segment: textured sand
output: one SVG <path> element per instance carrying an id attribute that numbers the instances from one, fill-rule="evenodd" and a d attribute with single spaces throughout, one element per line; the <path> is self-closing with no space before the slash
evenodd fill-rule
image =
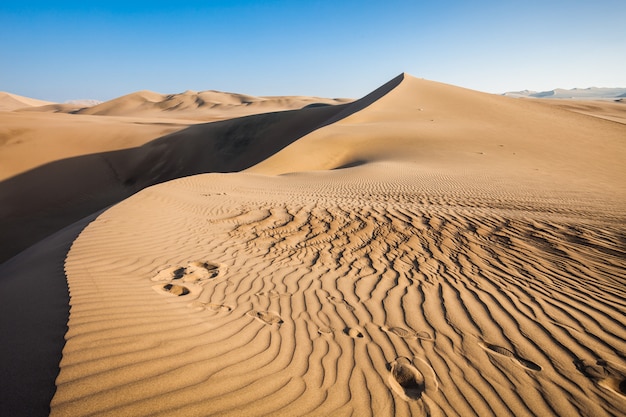
<path id="1" fill-rule="evenodd" d="M 306 134 L 288 141 L 244 172 L 194 175 L 149 187 L 103 212 L 75 238 L 65 259 L 71 310 L 51 416 L 343 415 L 624 416 L 626 364 L 626 184 L 626 125 L 537 102 L 489 95 L 402 75 Z"/>

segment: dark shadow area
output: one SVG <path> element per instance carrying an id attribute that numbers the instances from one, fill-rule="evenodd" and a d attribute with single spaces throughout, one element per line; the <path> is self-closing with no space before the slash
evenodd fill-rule
<path id="1" fill-rule="evenodd" d="M 55 380 L 58 374 L 69 314 L 69 296 L 64 267 L 64 261 L 72 243 L 80 233 L 100 213 L 96 213 L 60 231 L 23 252 L 0 266 L 0 334 L 2 338 L 0 345 L 0 416 L 23 417 L 49 416 L 50 402 L 56 390 Z"/>
<path id="2" fill-rule="evenodd" d="M 367 162 L 363 160 L 357 160 L 340 166 L 333 169 L 338 170 L 344 169 L 351 168 L 363 165 Z"/>
<path id="3" fill-rule="evenodd" d="M 162 137 L 136 148 L 80 156 L 52 162 L 11 178 L 0 183 L 0 226 L 3 236 L 0 246 L 0 263 L 53 233 L 94 212 L 118 202 L 146 187 L 177 178 L 209 172 L 238 172 L 259 163 L 312 131 L 336 122 L 365 108 L 395 88 L 405 78 L 402 74 L 363 98 L 354 102 L 335 106 L 317 106 L 289 111 L 260 114 L 222 121 L 195 125 Z"/>
<path id="4" fill-rule="evenodd" d="M 320 107 L 324 107 L 331 106 L 331 104 L 325 103 L 313 103 L 303 107 L 304 109 L 309 108 Z"/>

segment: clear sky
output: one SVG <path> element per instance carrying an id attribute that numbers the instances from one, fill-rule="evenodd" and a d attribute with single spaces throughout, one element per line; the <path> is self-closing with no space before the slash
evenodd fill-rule
<path id="1" fill-rule="evenodd" d="M 493 93 L 524 89 L 543 90 L 579 87 L 626 87 L 626 0 L 411 0 L 343 0 L 122 1 L 54 1 L 0 0 L 0 91 L 59 102 L 74 99 L 108 99 L 143 89 L 166 93 L 210 89 L 259 95 L 314 95 L 328 97 L 361 97 L 403 71 L 419 77 Z"/>

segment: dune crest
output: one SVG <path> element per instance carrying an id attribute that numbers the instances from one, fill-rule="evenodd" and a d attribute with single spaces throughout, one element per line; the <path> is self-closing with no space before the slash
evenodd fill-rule
<path id="1" fill-rule="evenodd" d="M 0 92 L 0 111 L 13 111 L 19 109 L 49 105 L 54 104 L 51 102 L 25 97 L 5 92 Z"/>
<path id="2" fill-rule="evenodd" d="M 108 116 L 143 117 L 147 116 L 205 121 L 212 121 L 276 111 L 299 109 L 307 106 L 332 105 L 347 103 L 350 99 L 332 99 L 303 96 L 291 96 L 259 97 L 242 94 L 222 92 L 212 90 L 197 92 L 189 90 L 176 94 L 161 94 L 146 90 L 133 93 L 95 105 L 75 110 L 75 114 Z"/>

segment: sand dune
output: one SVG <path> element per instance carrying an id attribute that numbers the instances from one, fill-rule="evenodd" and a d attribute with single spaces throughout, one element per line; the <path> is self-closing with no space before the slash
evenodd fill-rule
<path id="1" fill-rule="evenodd" d="M 203 121 L 214 121 L 268 112 L 299 109 L 307 106 L 332 105 L 348 103 L 351 99 L 332 99 L 304 96 L 291 96 L 257 97 L 248 95 L 215 91 L 187 91 L 177 94 L 162 94 L 145 90 L 136 92 L 111 100 L 91 106 L 66 105 L 62 108 L 58 105 L 26 109 L 22 111 L 49 111 L 88 115 L 138 117 L 153 117 L 172 118 Z"/>
<path id="2" fill-rule="evenodd" d="M 383 89 L 357 102 L 333 106 L 309 106 L 298 111 L 274 112 L 190 126 L 195 123 L 183 120 L 138 117 L 74 115 L 35 113 L 0 113 L 0 118 L 4 123 L 0 131 L 0 167 L 0 172 L 6 179 L 0 186 L 0 226 L 4 231 L 6 239 L 0 243 L 0 261 L 6 259 L 54 232 L 94 212 L 117 202 L 148 186 L 172 179 L 200 173 L 238 171 L 256 164 L 305 134 L 360 110 L 377 97 Z M 223 117 L 231 113 L 227 110 L 222 113 Z"/>
<path id="3" fill-rule="evenodd" d="M 71 310 L 51 411 L 52 416 L 342 415 L 471 416 L 506 415 L 621 416 L 626 408 L 626 329 L 626 209 L 624 124 L 531 101 L 494 96 L 402 75 L 358 102 L 334 107 L 317 107 L 191 127 L 137 149 L 126 172 L 151 172 L 152 161 L 168 161 L 167 175 L 181 176 L 180 162 L 209 166 L 215 153 L 235 172 L 192 175 L 149 187 L 74 228 L 84 228 L 76 238 L 65 236 L 70 248 L 64 260 Z M 29 277 L 37 272 L 28 255 L 12 259 L 10 267 Z M 210 130 L 214 146 L 204 152 L 191 132 L 206 136 Z M 185 146 L 174 145 L 191 137 Z"/>
<path id="4" fill-rule="evenodd" d="M 624 191 L 620 180 L 624 127 L 607 122 L 402 76 L 399 84 L 360 111 L 308 134 L 245 173 L 194 176 L 149 188 L 104 213 L 77 238 L 65 262 L 73 307 L 51 415 L 209 415 L 329 415 L 620 415 L 625 400 L 619 386 L 625 374 L 624 291 Z M 587 129 L 601 132 L 602 150 L 590 149 Z M 214 265 L 215 274 L 195 274 L 189 265 Z M 575 177 L 579 167 L 586 167 L 584 179 Z M 534 166 L 545 172 L 533 176 Z"/>
<path id="5" fill-rule="evenodd" d="M 4 238 L 0 244 L 0 263 L 50 234 L 100 209 L 129 196 L 135 191 L 122 186 L 115 186 L 123 181 L 116 179 L 114 168 L 105 156 L 137 147 L 168 133 L 185 128 L 189 125 L 180 121 L 166 122 L 152 119 L 133 119 L 113 117 L 78 116 L 62 114 L 0 112 L 0 201 L 0 227 Z"/>
<path id="6" fill-rule="evenodd" d="M 364 110 L 312 133 L 250 170 L 255 173 L 280 174 L 305 170 L 330 169 L 373 161 L 400 160 L 415 164 L 420 169 L 426 168 L 455 175 L 461 172 L 474 183 L 498 176 L 522 186 L 526 183 L 532 183 L 532 187 L 543 187 L 563 189 L 571 188 L 576 194 L 583 189 L 589 192 L 619 193 L 620 200 L 626 196 L 626 184 L 621 180 L 626 173 L 623 162 L 626 156 L 623 140 L 625 127 L 548 107 L 542 103 L 524 101 L 486 94 L 413 78 L 405 78 L 399 86 Z M 602 138 L 602 143 L 596 143 L 599 134 Z M 297 155 L 307 155 L 299 159 Z M 502 184 L 509 187 L 514 184 Z"/>
<path id="7" fill-rule="evenodd" d="M 377 164 L 330 172 L 273 177 L 244 174 L 213 174 L 191 177 L 152 187 L 106 212 L 86 229 L 74 243 L 66 261 L 72 309 L 52 415 L 242 415 L 342 415 L 351 413 L 361 415 L 619 415 L 625 400 L 623 394 L 607 388 L 608 381 L 624 379 L 624 244 L 623 219 L 576 210 L 565 202 L 492 194 L 486 189 L 472 189 L 464 196 L 448 192 L 441 177 L 428 180 L 401 164 Z M 188 266 L 195 263 L 216 265 L 217 274 L 193 276 Z M 398 376 L 397 363 L 407 363 L 408 381 Z"/>
<path id="8" fill-rule="evenodd" d="M 0 111 L 11 111 L 24 108 L 40 106 L 49 105 L 54 103 L 41 100 L 34 99 L 13 94 L 5 92 L 0 92 Z"/>

